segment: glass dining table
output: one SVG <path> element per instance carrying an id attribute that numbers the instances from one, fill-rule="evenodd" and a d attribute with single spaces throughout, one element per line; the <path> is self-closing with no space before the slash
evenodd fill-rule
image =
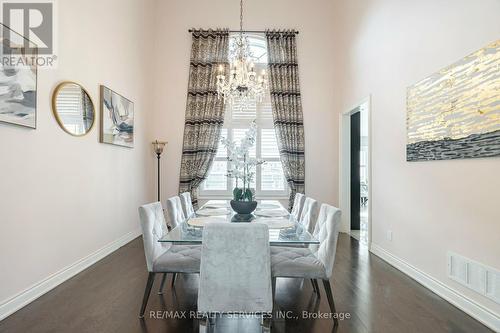
<path id="1" fill-rule="evenodd" d="M 279 201 L 273 200 L 264 200 L 258 201 L 257 209 L 253 214 L 245 215 L 236 214 L 230 207 L 229 201 L 223 200 L 210 200 L 199 209 L 195 214 L 178 225 L 157 241 L 167 243 L 201 244 L 203 240 L 203 224 L 213 221 L 217 221 L 231 223 L 263 223 L 269 225 L 269 240 L 271 246 L 277 246 L 287 244 L 307 245 L 308 244 L 319 244 L 319 241 L 314 237 L 281 205 Z"/>

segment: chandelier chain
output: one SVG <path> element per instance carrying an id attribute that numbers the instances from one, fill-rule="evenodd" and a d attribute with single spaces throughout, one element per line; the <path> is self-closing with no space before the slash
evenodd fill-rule
<path id="1" fill-rule="evenodd" d="M 244 34 L 243 33 L 243 0 L 240 0 L 240 35 Z"/>

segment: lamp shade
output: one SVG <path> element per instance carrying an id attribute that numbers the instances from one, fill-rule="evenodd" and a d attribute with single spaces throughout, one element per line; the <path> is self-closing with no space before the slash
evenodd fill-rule
<path id="1" fill-rule="evenodd" d="M 152 142 L 153 147 L 156 154 L 162 154 L 164 148 L 167 143 L 168 142 L 166 142 L 155 140 L 156 141 Z"/>

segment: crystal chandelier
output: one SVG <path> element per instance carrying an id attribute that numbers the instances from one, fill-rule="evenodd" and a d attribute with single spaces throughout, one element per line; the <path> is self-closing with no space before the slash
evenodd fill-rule
<path id="1" fill-rule="evenodd" d="M 228 80 L 224 74 L 224 66 L 219 64 L 219 72 L 217 76 L 217 89 L 218 97 L 223 99 L 225 104 L 228 100 L 233 107 L 238 106 L 242 108 L 251 103 L 261 102 L 265 94 L 268 84 L 265 71 L 264 69 L 259 77 L 255 71 L 255 66 L 253 62 L 253 56 L 251 52 L 249 42 L 243 31 L 243 0 L 240 0 L 240 30 L 237 37 L 233 37 L 229 52 L 230 74 Z"/>

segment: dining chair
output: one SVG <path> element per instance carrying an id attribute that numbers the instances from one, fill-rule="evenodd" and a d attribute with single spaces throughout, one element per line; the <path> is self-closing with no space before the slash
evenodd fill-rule
<path id="1" fill-rule="evenodd" d="M 305 278 L 313 280 L 319 296 L 318 278 L 322 280 L 330 308 L 333 313 L 336 313 L 330 282 L 334 266 L 337 242 L 341 219 L 341 211 L 337 208 L 324 203 L 320 210 L 318 220 L 312 235 L 319 240 L 319 244 L 310 244 L 308 248 L 280 247 L 271 247 L 271 262 L 273 291 L 275 288 L 277 277 Z M 333 316 L 335 325 L 338 325 L 337 317 Z"/>
<path id="2" fill-rule="evenodd" d="M 181 200 L 179 196 L 175 196 L 168 199 L 167 199 L 166 203 L 166 207 L 168 220 L 172 228 L 174 228 L 178 225 L 182 223 L 186 218 L 183 211 L 182 206 Z"/>
<path id="3" fill-rule="evenodd" d="M 185 218 L 189 218 L 193 216 L 195 213 L 194 208 L 193 206 L 190 192 L 185 192 L 180 194 L 181 203 L 183 211 Z"/>
<path id="4" fill-rule="evenodd" d="M 194 209 L 192 203 L 191 196 L 189 192 L 184 192 L 178 197 L 172 197 L 167 200 L 167 215 L 171 224 L 171 227 L 174 228 L 181 223 L 186 219 L 194 215 Z M 167 274 L 164 274 L 162 278 L 158 292 L 158 294 L 162 294 L 164 285 L 167 278 Z M 175 283 L 177 274 L 172 274 L 171 286 L 173 287 Z"/>
<path id="5" fill-rule="evenodd" d="M 210 314 L 239 313 L 263 314 L 272 312 L 272 294 L 270 258 L 269 230 L 267 225 L 262 223 L 235 223 L 213 222 L 204 226 L 201 259 L 200 278 L 198 296 L 198 312 L 209 318 L 213 318 Z"/>
<path id="6" fill-rule="evenodd" d="M 303 207 L 298 221 L 300 225 L 302 225 L 308 232 L 312 233 L 314 229 L 317 220 L 320 207 L 318 202 L 310 197 L 306 197 L 304 201 Z"/>
<path id="7" fill-rule="evenodd" d="M 156 273 L 198 273 L 200 269 L 200 263 L 201 251 L 199 246 L 187 245 L 176 245 L 157 242 L 168 232 L 163 213 L 161 202 L 155 202 L 139 207 L 139 213 L 143 237 L 144 248 L 148 273 L 148 277 L 139 317 L 143 318 Z"/>
<path id="8" fill-rule="evenodd" d="M 304 203 L 305 198 L 304 194 L 298 193 L 296 193 L 295 196 L 293 205 L 292 209 L 290 213 L 296 220 L 299 220 L 300 218 Z"/>

